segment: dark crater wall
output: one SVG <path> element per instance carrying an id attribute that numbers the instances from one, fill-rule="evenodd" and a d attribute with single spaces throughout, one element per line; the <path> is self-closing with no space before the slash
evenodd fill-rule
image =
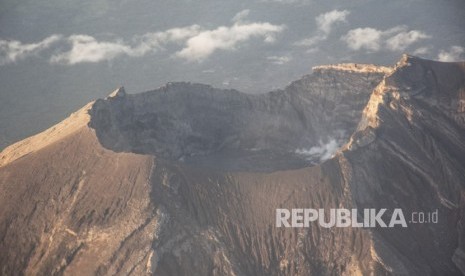
<path id="1" fill-rule="evenodd" d="M 97 100 L 91 111 L 91 127 L 95 128 L 98 137 L 103 146 L 112 150 L 155 155 L 168 160 L 177 160 L 194 165 L 230 171 L 270 171 L 303 167 L 317 163 L 322 159 L 319 152 L 309 155 L 296 154 L 296 150 L 318 147 L 332 139 L 340 144 L 344 143 L 355 129 L 371 92 L 383 77 L 382 73 L 361 73 L 328 69 L 320 70 L 291 84 L 285 89 L 258 95 L 251 95 L 232 90 L 223 90 L 200 84 L 184 83 L 170 83 L 156 90 L 134 95 L 126 94 L 122 88 L 114 95 L 103 100 Z"/>

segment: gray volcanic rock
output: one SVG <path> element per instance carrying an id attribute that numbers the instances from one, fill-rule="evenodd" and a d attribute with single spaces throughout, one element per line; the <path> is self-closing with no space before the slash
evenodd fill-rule
<path id="1" fill-rule="evenodd" d="M 465 85 L 465 63 L 440 63 L 404 56 L 393 73 L 387 76 L 375 90 L 366 108 L 357 132 L 353 136 L 348 146 L 350 150 L 342 152 L 337 158 L 342 171 L 350 186 L 353 198 L 359 208 L 402 208 L 406 214 L 421 210 L 428 211 L 439 210 L 439 224 L 410 225 L 407 229 L 398 230 L 375 229 L 373 233 L 376 241 L 375 248 L 380 247 L 385 266 L 394 274 L 423 275 L 457 275 L 464 274 L 464 249 L 465 165 L 465 114 L 463 108 Z"/>
<path id="2" fill-rule="evenodd" d="M 234 90 L 219 90 L 206 85 L 186 83 L 170 83 L 156 90 L 134 95 L 127 95 L 123 92 L 116 91 L 105 100 L 97 100 L 91 111 L 91 127 L 95 128 L 102 145 L 112 150 L 151 154 L 170 160 L 183 160 L 189 163 L 226 170 L 272 171 L 278 169 L 300 168 L 320 159 L 317 156 L 310 160 L 296 154 L 296 150 L 318 146 L 320 142 L 327 142 L 332 138 L 343 144 L 355 129 L 371 92 L 389 69 L 367 65 L 356 67 L 341 64 L 339 68 L 327 67 L 317 67 L 312 75 L 306 76 L 290 85 L 286 89 L 259 95 L 244 94 Z"/>
<path id="3" fill-rule="evenodd" d="M 464 225 L 465 203 L 465 127 L 464 120 L 465 63 L 439 63 L 405 56 L 393 69 L 352 64 L 317 67 L 314 72 L 282 90 L 256 96 L 246 95 L 233 90 L 219 90 L 203 85 L 183 83 L 170 84 L 157 90 L 135 95 L 127 94 L 119 88 L 106 99 L 91 103 L 51 129 L 7 148 L 0 155 L 0 270 L 3 275 L 333 275 L 460 275 L 465 273 Z M 407 217 L 411 212 L 439 210 L 438 224 L 409 224 L 407 228 L 368 228 L 342 227 L 324 228 L 313 222 L 306 228 L 276 228 L 275 223 L 276 208 L 359 208 L 402 208 Z M 305 161 L 295 150 L 301 148 L 314 149 L 335 135 L 338 141 L 347 142 L 333 158 L 322 163 L 320 158 Z"/>

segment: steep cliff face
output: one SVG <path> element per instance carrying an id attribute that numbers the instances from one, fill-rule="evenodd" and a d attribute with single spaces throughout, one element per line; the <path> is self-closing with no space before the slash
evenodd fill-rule
<path id="1" fill-rule="evenodd" d="M 348 146 L 349 150 L 342 152 L 337 158 L 342 171 L 350 185 L 354 200 L 360 208 L 402 208 L 406 214 L 421 210 L 428 211 L 439 210 L 439 223 L 435 224 L 412 225 L 402 230 L 391 230 L 377 229 L 372 232 L 376 240 L 375 249 L 383 260 L 385 267 L 394 274 L 459 275 L 465 273 L 464 237 L 465 153 L 465 130 L 463 105 L 465 84 L 465 63 L 441 63 L 405 56 L 399 63 L 395 71 L 387 77 L 375 90 L 365 110 L 357 132 L 353 135 Z"/>
<path id="2" fill-rule="evenodd" d="M 218 90 L 204 85 L 177 83 L 138 95 L 128 95 L 120 88 L 107 98 L 90 104 L 57 126 L 8 148 L 0 154 L 0 266 L 4 275 L 36 274 L 99 275 L 389 275 L 459 275 L 464 273 L 465 149 L 464 137 L 465 63 L 438 63 L 405 56 L 394 68 L 350 64 L 317 67 L 314 72 L 282 90 L 256 96 L 247 95 L 231 90 Z M 359 208 L 402 208 L 405 212 L 439 210 L 439 224 L 409 224 L 407 228 L 324 228 L 313 222 L 306 228 L 276 228 L 276 208 Z M 321 149 L 331 139 L 337 140 L 336 145 L 346 143 L 333 158 Z"/>

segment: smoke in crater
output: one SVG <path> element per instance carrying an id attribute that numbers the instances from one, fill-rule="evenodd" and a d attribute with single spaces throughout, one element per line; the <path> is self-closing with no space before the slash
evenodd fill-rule
<path id="1" fill-rule="evenodd" d="M 306 159 L 315 162 L 323 162 L 333 157 L 337 151 L 345 142 L 345 136 L 343 131 L 340 131 L 334 136 L 327 137 L 324 141 L 320 139 L 318 145 L 313 146 L 309 148 L 302 148 L 295 151 L 296 154 L 300 155 Z"/>

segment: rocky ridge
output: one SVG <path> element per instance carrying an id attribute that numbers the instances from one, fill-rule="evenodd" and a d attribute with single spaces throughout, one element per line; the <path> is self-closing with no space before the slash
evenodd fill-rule
<path id="1" fill-rule="evenodd" d="M 277 169 L 284 169 L 304 167 L 319 161 L 319 156 L 307 158 L 296 154 L 296 150 L 318 147 L 333 140 L 340 144 L 344 143 L 355 129 L 370 93 L 383 76 L 379 70 L 368 71 L 365 66 L 363 71 L 342 71 L 336 68 L 332 68 L 322 73 L 318 70 L 289 85 L 286 89 L 259 95 L 247 95 L 234 90 L 219 90 L 206 85 L 186 83 L 170 83 L 156 90 L 134 95 L 127 95 L 122 91 L 104 100 L 97 100 L 91 111 L 91 127 L 95 128 L 102 145 L 112 150 L 151 154 L 170 160 L 183 160 L 189 163 L 227 170 L 244 170 L 273 171 Z"/>

